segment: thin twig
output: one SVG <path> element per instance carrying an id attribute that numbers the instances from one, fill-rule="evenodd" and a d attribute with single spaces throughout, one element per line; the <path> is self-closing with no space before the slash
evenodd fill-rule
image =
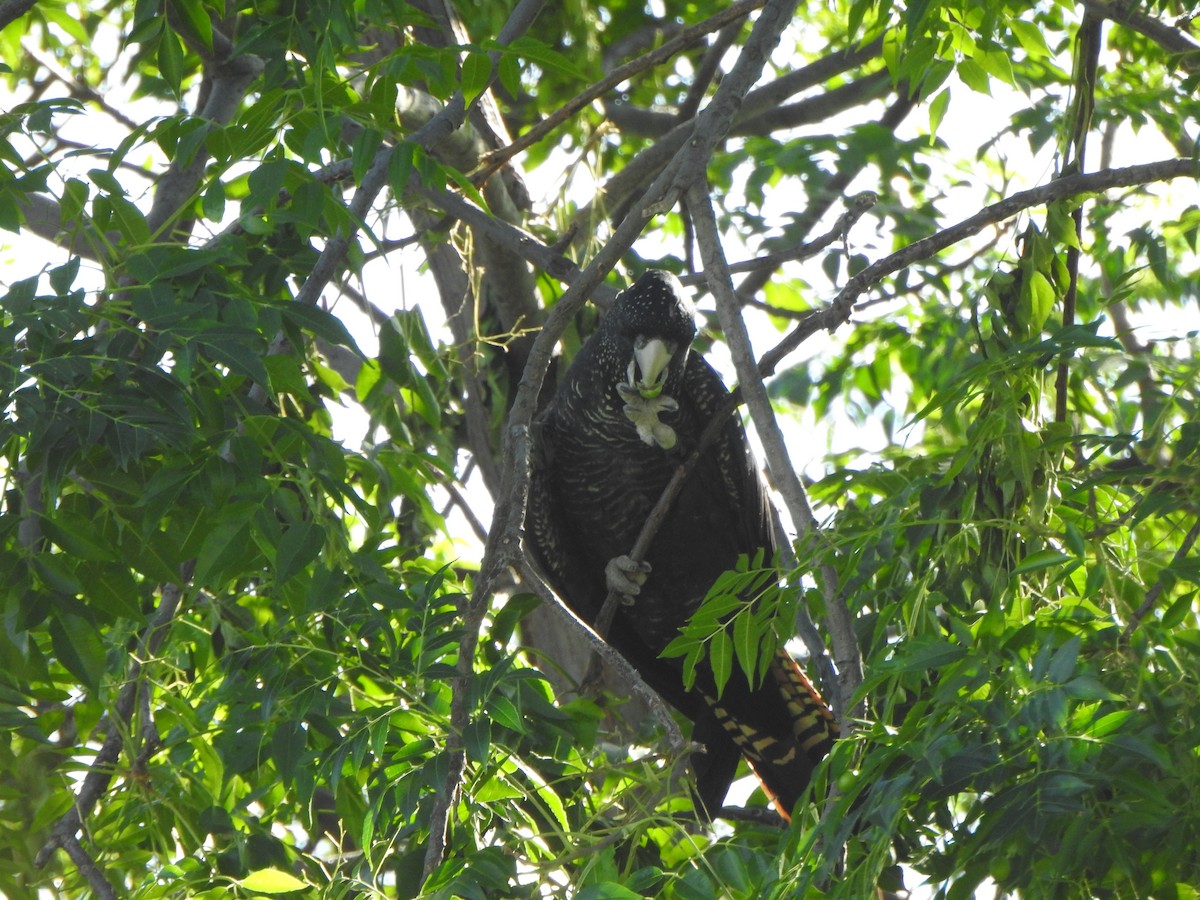
<path id="1" fill-rule="evenodd" d="M 1124 644 L 1128 642 L 1133 633 L 1139 626 L 1145 617 L 1153 608 L 1159 596 L 1165 588 L 1166 582 L 1164 575 L 1173 567 L 1183 562 L 1200 536 L 1200 518 L 1198 518 L 1185 536 L 1167 567 L 1160 573 L 1156 581 L 1147 592 L 1143 602 L 1134 613 L 1119 638 L 1119 643 Z"/>
<path id="2" fill-rule="evenodd" d="M 79 871 L 83 873 L 89 885 L 94 893 L 103 900 L 117 900 L 118 895 L 97 864 L 82 846 L 76 837 L 73 835 L 63 841 L 62 846 Z"/>
<path id="3" fill-rule="evenodd" d="M 143 687 L 141 675 L 145 664 L 156 655 L 166 637 L 182 597 L 182 588 L 174 583 L 162 586 L 158 608 L 139 639 L 137 654 L 131 664 L 126 681 L 118 695 L 114 708 L 107 716 L 108 727 L 105 739 L 95 757 L 70 809 L 54 824 L 49 836 L 35 857 L 35 866 L 44 867 L 56 849 L 65 848 L 78 834 L 84 821 L 107 790 L 115 773 L 115 765 L 124 744 L 139 692 Z M 184 566 L 183 579 L 190 579 L 193 562 Z"/>

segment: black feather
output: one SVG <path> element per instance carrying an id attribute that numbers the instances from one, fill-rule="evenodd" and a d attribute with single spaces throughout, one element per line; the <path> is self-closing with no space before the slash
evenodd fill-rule
<path id="1" fill-rule="evenodd" d="M 552 401 L 535 422 L 533 467 L 526 525 L 526 548 L 548 582 L 582 619 L 593 623 L 608 593 L 605 570 L 609 561 L 630 551 L 645 521 L 680 461 L 697 445 L 701 432 L 729 394 L 717 374 L 691 347 L 696 331 L 694 308 L 670 273 L 649 271 L 619 297 L 597 331 L 577 355 Z M 646 555 L 652 570 L 633 603 L 619 608 L 607 637 L 657 692 L 694 723 L 693 739 L 707 751 L 694 759 L 699 797 L 706 810 L 718 810 L 743 754 L 786 814 L 806 790 L 814 766 L 829 751 L 836 729 L 826 706 L 791 657 L 781 650 L 764 685 L 751 686 L 737 666 L 718 702 L 711 669 L 700 668 L 693 690 L 684 691 L 681 661 L 658 656 L 695 611 L 718 576 L 735 567 L 739 555 L 775 551 L 772 514 L 740 421 L 732 414 L 716 442 L 698 461 Z M 661 392 L 678 406 L 659 400 L 643 400 L 628 386 L 634 349 L 656 338 L 673 350 Z M 656 426 L 662 425 L 671 435 L 659 443 L 640 433 L 634 419 Z"/>

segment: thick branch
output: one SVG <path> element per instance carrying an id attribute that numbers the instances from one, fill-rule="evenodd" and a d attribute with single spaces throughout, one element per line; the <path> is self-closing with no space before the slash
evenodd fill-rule
<path id="1" fill-rule="evenodd" d="M 228 124 L 236 113 L 250 84 L 263 70 L 264 64 L 260 57 L 243 55 L 206 63 L 206 75 L 211 81 L 206 100 L 197 114 L 202 118 L 219 125 Z M 187 160 L 175 159 L 157 182 L 154 200 L 147 217 L 147 223 L 152 234 L 156 234 L 191 201 L 200 184 L 208 157 L 204 142 L 197 143 L 194 156 Z"/>
<path id="2" fill-rule="evenodd" d="M 74 864 L 84 875 L 93 892 L 102 900 L 117 900 L 117 893 L 100 868 L 78 841 L 76 837 L 72 835 L 63 842 L 62 846 Z"/>
<path id="3" fill-rule="evenodd" d="M 450 812 L 458 797 L 465 765 L 464 735 L 472 712 L 469 702 L 479 635 L 496 583 L 512 561 L 521 558 L 519 524 L 523 521 L 527 487 L 519 478 L 514 478 L 512 468 L 504 470 L 492 528 L 488 535 L 479 575 L 463 614 L 464 630 L 459 649 L 451 703 L 451 725 L 446 746 L 449 762 L 447 773 L 431 811 L 429 843 L 423 861 L 423 880 L 427 880 L 444 859 Z M 461 90 L 456 93 L 445 109 L 419 130 L 412 138 L 427 147 L 426 141 L 437 143 L 464 122 L 466 112 Z M 501 33 L 509 42 L 531 23 L 543 0 L 520 0 Z M 527 479 L 527 433 L 512 438 L 512 451 Z M 495 521 L 515 521 L 515 527 L 496 529 Z M 380 189 L 386 179 L 387 152 L 379 179 Z M 381 150 L 372 169 L 376 168 L 385 151 Z M 495 65 L 490 78 L 495 79 Z"/>
<path id="4" fill-rule="evenodd" d="M 1178 54 L 1194 53 L 1200 50 L 1200 46 L 1193 42 L 1180 30 L 1165 24 L 1139 10 L 1137 3 L 1121 0 L 1110 2 L 1103 0 L 1081 0 L 1081 4 L 1089 13 L 1114 21 L 1142 34 L 1158 44 L 1171 53 Z"/>
<path id="5" fill-rule="evenodd" d="M 730 134 L 741 136 L 769 135 L 779 131 L 826 120 L 846 110 L 863 104 L 886 94 L 891 84 L 890 74 L 880 70 L 849 83 L 795 102 L 766 110 L 752 115 L 740 114 Z M 624 103 L 612 103 L 605 106 L 606 114 L 624 133 L 637 136 L 659 137 L 670 133 L 680 120 L 676 114 L 645 109 Z"/>
<path id="6" fill-rule="evenodd" d="M 765 376 L 771 374 L 782 360 L 811 335 L 822 330 L 832 330 L 847 322 L 858 297 L 870 287 L 884 278 L 920 260 L 925 259 L 979 232 L 1024 210 L 1073 196 L 1183 177 L 1197 178 L 1200 168 L 1195 160 L 1172 159 L 1157 162 L 1061 178 L 1039 187 L 1017 193 L 986 207 L 974 215 L 942 231 L 914 243 L 869 266 L 851 278 L 828 306 L 815 312 L 795 328 L 775 347 L 762 356 L 759 371 Z"/>
<path id="7" fill-rule="evenodd" d="M 563 105 L 554 113 L 540 122 L 508 146 L 492 153 L 489 157 L 486 166 L 475 176 L 480 180 L 488 178 L 505 162 L 520 152 L 535 144 L 564 122 L 569 120 L 580 110 L 632 76 L 662 63 L 708 34 L 721 28 L 728 23 L 744 17 L 764 4 L 765 0 L 741 0 L 713 16 L 685 29 L 656 49 L 612 71 L 609 75 Z"/>
<path id="8" fill-rule="evenodd" d="M 585 206 L 575 217 L 576 222 L 590 222 L 596 215 L 596 205 L 602 201 L 611 209 L 623 207 L 630 197 L 650 181 L 668 162 L 692 133 L 693 125 L 685 122 L 680 124 L 635 157 L 619 172 L 606 181 L 597 199 Z M 881 43 L 877 41 L 859 50 L 838 51 L 747 93 L 741 107 L 741 115 L 750 116 L 773 107 L 795 93 L 824 83 L 830 78 L 849 70 L 878 54 Z M 829 192 L 830 203 L 845 189 L 844 184 Z"/>
<path id="9" fill-rule="evenodd" d="M 772 480 L 782 496 L 801 538 L 809 542 L 818 535 L 818 525 L 787 449 L 785 439 L 777 421 L 763 380 L 758 373 L 749 336 L 736 295 L 720 238 L 715 213 L 704 182 L 698 182 L 688 191 L 688 206 L 696 227 L 696 236 L 709 288 L 716 299 L 718 315 L 737 373 L 739 386 L 763 446 Z M 862 663 L 854 633 L 853 620 L 844 603 L 838 601 L 838 578 L 836 569 L 826 562 L 819 568 L 838 672 L 835 708 L 842 719 L 855 715 L 846 707 L 862 680 Z"/>

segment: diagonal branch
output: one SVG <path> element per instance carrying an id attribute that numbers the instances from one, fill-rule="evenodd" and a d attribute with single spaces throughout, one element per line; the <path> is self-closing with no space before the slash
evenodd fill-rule
<path id="1" fill-rule="evenodd" d="M 718 438 L 729 417 L 744 400 L 740 387 L 735 387 L 702 431 L 695 448 L 679 465 L 648 516 L 628 556 L 634 560 L 643 560 L 652 542 L 684 484 L 697 463 Z M 874 202 L 874 194 L 861 194 L 848 204 L 848 209 L 828 233 L 801 248 L 808 251 L 805 256 L 814 254 L 845 234 L 851 226 Z M 595 623 L 596 631 L 601 635 L 606 635 L 621 599 L 619 595 L 610 592 L 602 606 Z M 822 655 L 823 647 L 809 646 L 814 659 Z M 702 279 L 695 277 L 686 277 L 680 280 L 688 286 Z M 731 272 L 735 267 L 727 267 Z"/>
<path id="2" fill-rule="evenodd" d="M 93 892 L 102 900 L 117 900 L 117 893 L 100 868 L 80 843 L 77 837 L 73 835 L 63 841 L 62 847 L 74 864 L 84 875 Z"/>
<path id="3" fill-rule="evenodd" d="M 1148 590 L 1142 603 L 1134 612 L 1119 638 L 1119 644 L 1126 644 L 1147 614 L 1152 610 L 1159 596 L 1166 586 L 1167 582 L 1164 576 L 1173 567 L 1177 566 L 1185 560 L 1200 536 L 1200 519 L 1197 519 L 1182 540 L 1171 561 L 1160 573 L 1154 585 Z"/>
<path id="4" fill-rule="evenodd" d="M 813 313 L 800 323 L 760 360 L 760 373 L 765 376 L 772 374 L 781 361 L 809 337 L 818 331 L 834 329 L 848 321 L 858 297 L 874 284 L 916 262 L 930 257 L 951 246 L 1025 210 L 1069 197 L 1178 178 L 1200 178 L 1200 163 L 1190 159 L 1170 159 L 1156 162 L 1062 178 L 1035 188 L 1013 194 L 948 228 L 913 243 L 867 267 L 851 278 L 829 305 Z"/>
<path id="5" fill-rule="evenodd" d="M 721 243 L 715 214 L 705 182 L 698 181 L 689 189 L 687 202 L 696 228 L 696 237 L 709 288 L 717 301 L 717 312 L 737 373 L 739 386 L 763 446 L 772 480 L 782 496 L 801 538 L 809 542 L 819 534 L 817 522 L 787 449 L 783 434 L 775 417 L 765 385 L 755 362 L 750 340 Z M 862 681 L 862 662 L 854 632 L 852 617 L 844 602 L 838 602 L 839 589 L 837 571 L 831 563 L 820 565 L 822 591 L 824 595 L 838 676 L 835 706 L 840 718 L 849 721 L 858 715 L 846 706 Z"/>

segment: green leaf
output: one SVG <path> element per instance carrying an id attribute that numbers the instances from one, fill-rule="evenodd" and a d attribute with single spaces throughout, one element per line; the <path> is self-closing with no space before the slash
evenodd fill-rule
<path id="1" fill-rule="evenodd" d="M 1121 726 L 1134 715 L 1134 710 L 1124 709 L 1109 713 L 1096 720 L 1087 730 L 1089 736 L 1096 739 L 1102 738 L 1120 730 Z"/>
<path id="2" fill-rule="evenodd" d="M 1030 293 L 1030 312 L 1029 326 L 1032 332 L 1040 331 L 1054 308 L 1056 296 L 1053 286 L 1042 272 L 1034 270 L 1025 281 Z"/>
<path id="3" fill-rule="evenodd" d="M 182 13 L 185 25 L 191 37 L 199 41 L 208 52 L 213 50 L 213 35 L 212 24 L 206 8 L 199 0 L 172 0 L 172 5 Z"/>
<path id="4" fill-rule="evenodd" d="M 239 515 L 218 523 L 208 534 L 204 540 L 197 555 L 193 579 L 195 584 L 216 587 L 221 584 L 227 569 L 245 553 L 250 534 L 249 522 Z"/>
<path id="5" fill-rule="evenodd" d="M 285 319 L 289 319 L 303 331 L 325 339 L 331 343 L 349 348 L 361 358 L 363 355 L 354 339 L 342 321 L 326 309 L 292 302 L 279 307 Z"/>
<path id="6" fill-rule="evenodd" d="M 85 46 L 90 45 L 93 41 L 93 37 L 84 26 L 77 15 L 73 15 L 63 7 L 50 3 L 45 3 L 37 7 L 39 13 L 48 21 L 59 27 L 76 41 Z"/>
<path id="7" fill-rule="evenodd" d="M 753 685 L 755 681 L 755 673 L 758 668 L 758 656 L 759 638 L 753 616 L 747 611 L 735 617 L 733 632 L 733 645 L 736 657 L 746 677 L 748 683 Z"/>
<path id="8" fill-rule="evenodd" d="M 273 394 L 287 394 L 303 401 L 309 401 L 313 399 L 303 372 L 300 359 L 292 355 L 276 355 L 267 357 L 264 361 L 268 373 L 270 389 Z"/>
<path id="9" fill-rule="evenodd" d="M 1170 629 L 1178 626 L 1193 613 L 1197 595 L 1197 591 L 1191 591 L 1183 595 L 1173 602 L 1162 614 L 1161 623 L 1162 627 Z"/>
<path id="10" fill-rule="evenodd" d="M 929 104 L 929 117 L 930 141 L 932 144 L 948 108 L 951 95 L 950 88 L 946 87 L 937 94 Z"/>
<path id="11" fill-rule="evenodd" d="M 214 222 L 220 222 L 225 215 L 226 195 L 224 184 L 219 178 L 214 178 L 202 196 L 201 205 L 202 212 L 207 219 Z"/>
<path id="12" fill-rule="evenodd" d="M 520 713 L 508 698 L 497 695 L 490 699 L 488 709 L 494 721 L 518 733 L 524 733 L 525 729 Z"/>
<path id="13" fill-rule="evenodd" d="M 1012 68 L 1011 62 L 1007 54 L 999 50 L 989 50 L 978 53 L 973 57 L 980 65 L 982 69 L 1005 84 L 1015 87 L 1016 81 Z"/>
<path id="14" fill-rule="evenodd" d="M 143 615 L 139 603 L 141 592 L 128 566 L 117 562 L 102 562 L 82 561 L 77 571 L 80 578 L 88 587 L 88 606 L 103 611 L 104 616 L 121 616 L 134 619 L 141 619 Z"/>
<path id="15" fill-rule="evenodd" d="M 269 386 L 269 377 L 261 355 L 256 350 L 240 340 L 240 330 L 226 328 L 226 337 L 218 340 L 217 329 L 207 329 L 196 341 L 214 360 L 225 365 L 235 374 L 243 375 L 260 385 Z"/>
<path id="16" fill-rule="evenodd" d="M 169 28 L 164 28 L 160 37 L 157 55 L 158 66 L 163 79 L 177 96 L 181 95 L 184 63 L 184 52 L 182 44 L 174 31 Z"/>
<path id="17" fill-rule="evenodd" d="M 978 63 L 971 59 L 964 59 L 958 68 L 957 73 L 962 82 L 976 92 L 990 96 L 990 80 L 987 73 Z"/>
<path id="18" fill-rule="evenodd" d="M 518 59 L 513 54 L 502 54 L 497 62 L 498 76 L 501 84 L 510 95 L 515 96 L 520 95 L 520 67 Z"/>
<path id="19" fill-rule="evenodd" d="M 922 636 L 909 641 L 902 645 L 894 658 L 886 661 L 883 666 L 886 670 L 902 672 L 935 670 L 950 665 L 967 655 L 967 648 L 963 645 L 949 642 L 930 636 Z"/>
<path id="20" fill-rule="evenodd" d="M 460 81 L 464 101 L 469 105 L 486 89 L 491 79 L 492 63 L 488 54 L 477 51 L 472 51 L 467 54 L 462 63 Z"/>
<path id="21" fill-rule="evenodd" d="M 100 632 L 91 620 L 67 610 L 56 610 L 51 617 L 49 628 L 51 644 L 60 663 L 86 687 L 91 691 L 98 691 L 106 666 L 106 650 Z"/>
<path id="22" fill-rule="evenodd" d="M 1050 56 L 1050 51 L 1047 45 L 1041 29 L 1036 24 L 1022 20 L 1014 16 L 1006 19 L 1007 24 L 1022 46 L 1031 57 L 1038 58 L 1045 58 Z"/>
<path id="23" fill-rule="evenodd" d="M 124 188 L 111 172 L 104 169 L 91 169 L 88 173 L 90 180 L 105 193 L 114 196 L 123 196 L 125 192 Z"/>
<path id="24" fill-rule="evenodd" d="M 1013 570 L 1013 575 L 1022 574 L 1062 565 L 1075 559 L 1072 555 L 1056 550 L 1043 550 L 1025 556 L 1020 563 Z"/>
<path id="25" fill-rule="evenodd" d="M 111 195 L 104 198 L 112 211 L 113 221 L 128 245 L 139 246 L 148 242 L 150 237 L 149 229 L 144 214 L 131 202 L 121 195 Z"/>
<path id="26" fill-rule="evenodd" d="M 622 885 L 614 882 L 605 882 L 600 884 L 589 885 L 574 895 L 577 900 L 642 900 L 642 895 L 637 893 Z"/>
<path id="27" fill-rule="evenodd" d="M 307 889 L 313 887 L 308 883 L 299 879 L 287 872 L 276 868 L 268 868 L 255 871 L 235 882 L 244 889 L 255 893 L 266 894 L 278 894 Z"/>
<path id="28" fill-rule="evenodd" d="M 926 15 L 931 4 L 931 0 L 913 0 L 905 5 L 904 12 L 904 20 L 907 37 L 910 41 L 914 39 L 920 34 Z"/>
<path id="29" fill-rule="evenodd" d="M 733 644 L 727 632 L 722 628 L 713 633 L 709 646 L 709 655 L 719 700 L 732 672 L 733 658 Z"/>
<path id="30" fill-rule="evenodd" d="M 42 528 L 47 537 L 67 553 L 76 559 L 114 561 L 119 558 L 116 549 L 104 541 L 98 534 L 94 522 L 83 517 L 60 510 L 54 516 L 43 521 Z"/>
<path id="31" fill-rule="evenodd" d="M 421 148 L 411 142 L 407 141 L 400 141 L 394 149 L 389 160 L 388 182 L 392 192 L 398 196 L 404 196 L 409 180 L 416 169 L 416 157 Z"/>
<path id="32" fill-rule="evenodd" d="M 284 721 L 276 724 L 271 743 L 271 754 L 279 776 L 288 784 L 294 780 L 297 768 L 302 759 L 306 741 L 306 732 L 299 721 Z"/>
<path id="33" fill-rule="evenodd" d="M 293 526 L 284 532 L 278 544 L 275 563 L 276 577 L 280 583 L 284 583 L 317 558 L 325 543 L 325 531 L 318 523 L 304 522 Z"/>
<path id="34" fill-rule="evenodd" d="M 1075 672 L 1076 664 L 1081 643 L 1080 636 L 1074 635 L 1055 651 L 1047 669 L 1046 678 L 1049 682 L 1060 684 L 1066 682 Z"/>
<path id="35" fill-rule="evenodd" d="M 376 153 L 382 145 L 383 135 L 375 129 L 365 129 L 357 135 L 353 143 L 351 156 L 353 177 L 356 183 L 360 183 L 374 161 Z M 389 166 L 391 157 L 389 155 Z"/>
<path id="36" fill-rule="evenodd" d="M 587 81 L 587 75 L 567 57 L 551 48 L 548 44 L 526 35 L 522 35 L 513 40 L 506 48 L 493 42 L 484 46 L 489 49 L 511 50 L 526 59 L 534 62 L 546 69 L 553 69 L 573 80 Z"/>

